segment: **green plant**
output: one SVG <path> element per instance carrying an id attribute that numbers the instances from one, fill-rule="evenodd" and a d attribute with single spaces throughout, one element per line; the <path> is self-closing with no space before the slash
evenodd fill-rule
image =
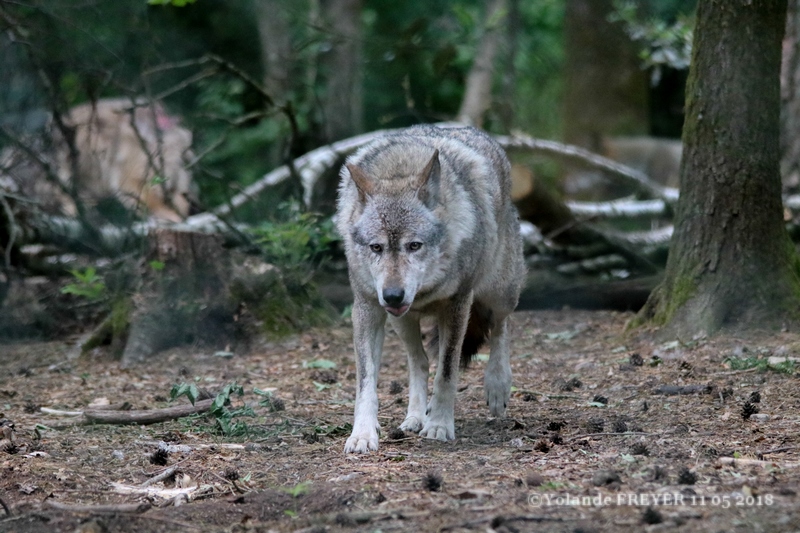
<path id="1" fill-rule="evenodd" d="M 91 301 L 95 301 L 103 299 L 107 294 L 107 288 L 103 280 L 98 274 L 94 267 L 88 267 L 83 271 L 72 269 L 70 273 L 76 281 L 63 287 L 60 291 L 64 294 L 73 294 L 77 296 L 83 297 Z"/>
<path id="2" fill-rule="evenodd" d="M 623 22 L 626 32 L 632 40 L 641 43 L 640 57 L 644 68 L 651 69 L 651 82 L 654 86 L 659 83 L 663 67 L 669 67 L 680 70 L 688 69 L 691 57 L 694 23 L 693 17 L 680 15 L 671 23 L 654 17 L 644 21 L 640 20 L 637 13 L 638 7 L 636 3 L 630 0 L 614 0 L 614 10 L 609 16 L 609 20 L 613 22 Z"/>
<path id="3" fill-rule="evenodd" d="M 280 489 L 284 492 L 288 494 L 294 498 L 297 498 L 305 494 L 309 491 L 311 484 L 310 482 L 305 481 L 297 484 L 291 487 Z"/>
<path id="4" fill-rule="evenodd" d="M 278 207 L 284 220 L 272 222 L 264 222 L 252 230 L 256 242 L 260 247 L 267 260 L 279 266 L 295 268 L 306 265 L 311 266 L 318 264 L 328 252 L 332 243 L 338 240 L 333 227 L 333 222 L 329 219 L 323 219 L 316 213 L 303 212 L 297 202 L 287 202 Z"/>
<path id="5" fill-rule="evenodd" d="M 250 427 L 244 422 L 236 419 L 240 417 L 254 417 L 255 415 L 251 407 L 245 406 L 233 409 L 229 408 L 231 395 L 243 396 L 244 392 L 243 388 L 234 381 L 224 386 L 214 399 L 208 413 L 215 420 L 215 431 L 227 437 L 237 437 L 250 435 L 251 431 Z M 185 395 L 194 406 L 201 393 L 195 384 L 180 383 L 173 386 L 170 392 L 170 401 Z"/>
<path id="6" fill-rule="evenodd" d="M 782 362 L 771 364 L 768 358 L 754 357 L 741 358 L 737 357 L 728 357 L 723 361 L 729 366 L 731 370 L 747 370 L 752 368 L 756 368 L 762 372 L 769 370 L 790 375 L 795 373 L 796 369 L 794 361 L 788 360 Z"/>

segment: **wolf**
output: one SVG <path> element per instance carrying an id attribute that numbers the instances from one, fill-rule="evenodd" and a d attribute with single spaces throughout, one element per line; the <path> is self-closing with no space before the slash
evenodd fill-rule
<path id="1" fill-rule="evenodd" d="M 454 410 L 458 373 L 487 339 L 491 352 L 484 379 L 485 396 L 491 416 L 503 416 L 510 396 L 511 378 L 507 318 L 516 307 L 525 274 L 518 215 L 511 202 L 510 164 L 502 148 L 485 133 L 470 127 L 440 127 L 427 125 L 408 128 L 379 138 L 351 155 L 342 167 L 335 221 L 343 240 L 354 297 L 352 312 L 357 379 L 353 430 L 345 445 L 345 453 L 377 451 L 379 438 L 377 383 L 387 318 L 407 348 L 409 374 L 409 398 L 407 415 L 400 429 L 443 441 L 454 440 Z M 431 400 L 427 402 L 429 362 L 422 340 L 420 318 L 431 315 L 436 321 L 438 360 Z"/>

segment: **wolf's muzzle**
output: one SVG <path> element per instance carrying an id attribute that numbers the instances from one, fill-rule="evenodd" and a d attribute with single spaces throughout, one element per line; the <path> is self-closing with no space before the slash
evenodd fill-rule
<path id="1" fill-rule="evenodd" d="M 389 287 L 382 290 L 382 298 L 385 303 L 384 308 L 390 313 L 395 316 L 400 316 L 406 312 L 409 306 L 407 303 L 404 306 L 405 292 L 402 287 Z"/>

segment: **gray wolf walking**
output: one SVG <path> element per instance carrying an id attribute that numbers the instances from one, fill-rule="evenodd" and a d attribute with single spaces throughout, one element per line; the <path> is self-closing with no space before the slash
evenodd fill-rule
<path id="1" fill-rule="evenodd" d="M 407 349 L 409 374 L 409 399 L 407 416 L 399 428 L 442 441 L 454 439 L 454 410 L 459 364 L 463 367 L 486 339 L 490 344 L 490 358 L 485 371 L 484 391 L 491 416 L 503 416 L 510 396 L 511 378 L 507 317 L 516 307 L 525 272 L 517 213 L 510 200 L 510 166 L 503 149 L 488 136 L 475 128 L 416 126 L 377 139 L 348 158 L 342 169 L 336 223 L 344 242 L 354 300 L 352 315 L 357 374 L 354 428 L 345 445 L 345 452 L 365 453 L 378 448 L 379 431 L 377 385 L 387 316 Z M 422 341 L 419 318 L 432 315 L 438 323 L 438 363 L 430 403 L 427 397 L 429 362 Z"/>

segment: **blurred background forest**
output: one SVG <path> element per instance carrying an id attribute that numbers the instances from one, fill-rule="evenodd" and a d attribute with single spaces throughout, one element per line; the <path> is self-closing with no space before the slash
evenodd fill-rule
<path id="1" fill-rule="evenodd" d="M 329 219 L 334 207 L 338 165 L 329 161 L 311 189 L 293 160 L 317 148 L 367 132 L 422 123 L 459 120 L 501 135 L 522 135 L 564 142 L 622 162 L 667 187 L 676 187 L 685 84 L 690 54 L 695 0 L 434 0 L 422 3 L 375 0 L 131 0 L 112 2 L 85 0 L 0 0 L 0 173 L 5 217 L 0 227 L 4 257 L 5 334 L 17 336 L 23 329 L 10 296 L 13 278 L 72 273 L 56 294 L 15 297 L 43 302 L 40 315 L 52 314 L 53 301 L 66 296 L 104 301 L 104 314 L 129 313 L 150 272 L 163 268 L 163 260 L 140 246 L 137 257 L 147 257 L 152 268 L 121 266 L 124 253 L 85 243 L 100 236 L 103 224 L 132 224 L 145 215 L 88 215 L 73 185 L 78 174 L 88 172 L 79 158 L 81 135 L 92 136 L 80 128 L 75 109 L 100 116 L 99 102 L 115 102 L 117 116 L 126 116 L 135 129 L 134 143 L 150 149 L 148 183 L 178 187 L 173 199 L 159 197 L 167 219 L 177 221 L 221 206 L 285 163 L 289 178 L 227 211 L 223 225 L 271 264 L 293 271 L 297 282 L 286 282 L 288 294 L 305 285 L 322 260 L 337 263 L 336 242 Z M 548 221 L 532 220 L 550 240 L 570 234 L 573 223 L 558 214 L 562 197 L 599 202 L 638 191 L 624 188 L 609 192 L 597 179 L 545 158 L 522 153 L 513 159 L 524 170 L 515 174 L 522 217 L 534 181 L 537 191 L 547 191 Z M 611 278 L 627 278 L 633 270 L 652 274 L 653 262 L 663 263 L 664 241 L 648 259 L 618 248 L 614 259 L 594 269 Z M 107 264 L 63 254 L 36 262 L 42 250 L 30 244 L 62 245 L 83 240 L 83 250 L 108 258 Z M 80 237 L 68 237 L 41 222 L 41 213 L 77 215 L 83 228 Z M 18 184 L 20 180 L 44 180 L 74 198 L 71 209 L 56 195 L 51 211 L 33 188 Z M 167 176 L 170 132 L 185 132 L 178 165 L 187 178 Z M 139 270 L 138 286 L 113 281 L 132 268 Z M 653 229 L 660 225 L 621 222 L 628 229 Z M 595 234 L 581 234 L 565 244 L 594 240 Z M 109 150 L 119 149 L 120 129 Z M 115 291 L 128 294 L 118 306 Z M 143 199 L 154 216 L 159 209 Z M 599 254 L 583 251 L 582 259 Z"/>
<path id="2" fill-rule="evenodd" d="M 262 0 L 198 1 L 191 3 L 102 2 L 63 0 L 3 2 L 0 23 L 5 27 L 0 43 L 0 114 L 4 126 L 20 135 L 44 127 L 52 107 L 64 111 L 74 105 L 106 97 L 149 97 L 161 100 L 194 134 L 193 152 L 203 155 L 192 170 L 203 206 L 214 207 L 288 158 L 361 132 L 455 119 L 464 95 L 465 82 L 487 32 L 498 32 L 497 50 L 489 67 L 493 69 L 491 101 L 481 126 L 494 133 L 524 132 L 536 137 L 559 139 L 596 149 L 602 135 L 646 135 L 679 138 L 693 0 L 643 0 L 636 2 L 549 0 L 500 2 L 500 11 L 491 2 L 474 0 L 401 3 L 378 0 Z M 216 63 L 199 63 L 207 53 L 229 62 L 265 89 L 266 94 Z M 239 216 L 260 218 L 276 204 L 273 199 Z M 1 137 L 0 145 L 9 145 L 9 137 Z"/>

